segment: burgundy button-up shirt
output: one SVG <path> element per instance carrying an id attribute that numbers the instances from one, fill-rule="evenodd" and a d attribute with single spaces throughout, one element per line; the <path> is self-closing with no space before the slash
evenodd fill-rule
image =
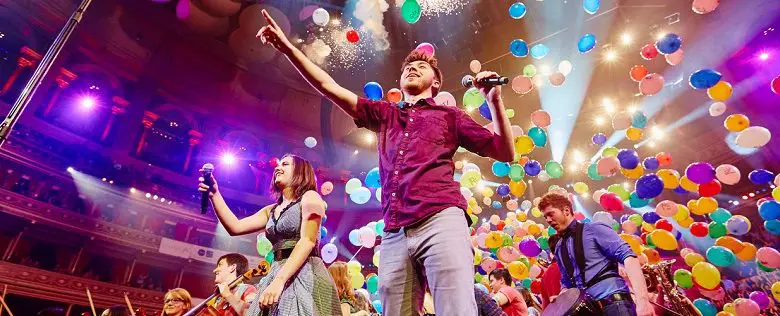
<path id="1" fill-rule="evenodd" d="M 382 206 L 386 232 L 393 231 L 419 222 L 449 207 L 458 207 L 466 211 L 467 204 L 460 192 L 460 184 L 454 180 L 454 168 L 453 157 L 459 146 L 481 156 L 495 156 L 498 146 L 493 133 L 477 123 L 460 108 L 436 105 L 432 98 L 420 100 L 415 105 L 403 103 L 396 104 L 385 101 L 374 101 L 359 97 L 355 121 L 357 125 L 368 129 L 377 133 L 380 177 L 382 188 Z M 470 225 L 472 221 L 467 215 L 467 219 Z"/>

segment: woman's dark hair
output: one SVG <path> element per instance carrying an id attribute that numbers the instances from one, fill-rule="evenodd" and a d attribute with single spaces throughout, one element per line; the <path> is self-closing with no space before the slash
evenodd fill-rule
<path id="1" fill-rule="evenodd" d="M 530 290 L 524 287 L 521 287 L 519 292 L 520 292 L 527 306 L 536 308 L 538 311 L 542 311 L 542 308 L 532 296 Z"/>
<path id="2" fill-rule="evenodd" d="M 285 154 L 279 161 L 281 164 L 281 160 L 287 157 L 291 157 L 293 160 L 293 174 L 289 187 L 292 191 L 293 195 L 293 200 L 299 200 L 308 190 L 317 190 L 316 177 L 313 166 L 310 162 L 299 156 L 291 154 Z M 278 203 L 281 203 L 282 197 L 282 189 L 277 186 L 274 175 L 271 181 L 271 187 L 274 197 Z"/>

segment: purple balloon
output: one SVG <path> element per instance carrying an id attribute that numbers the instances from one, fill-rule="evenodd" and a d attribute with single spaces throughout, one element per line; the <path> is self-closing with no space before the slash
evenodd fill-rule
<path id="1" fill-rule="evenodd" d="M 642 216 L 643 221 L 648 223 L 650 224 L 654 224 L 659 220 L 662 218 L 655 212 L 653 211 L 649 211 L 651 212 L 644 213 Z"/>
<path id="2" fill-rule="evenodd" d="M 685 170 L 685 174 L 689 180 L 697 184 L 703 184 L 708 183 L 715 179 L 716 173 L 714 167 L 708 163 L 704 162 L 697 162 L 689 165 Z"/>
<path id="3" fill-rule="evenodd" d="M 774 180 L 774 174 L 771 172 L 767 170 L 763 169 L 756 169 L 758 170 L 751 171 L 748 176 L 749 180 L 755 184 L 759 185 L 766 184 Z"/>
<path id="4" fill-rule="evenodd" d="M 534 238 L 530 237 L 526 237 L 517 245 L 521 253 L 528 257 L 536 257 L 541 253 L 541 249 L 539 244 Z"/>
<path id="5" fill-rule="evenodd" d="M 643 162 L 644 168 L 648 170 L 655 170 L 659 168 L 660 164 L 658 160 L 654 157 L 648 157 L 643 160 Z"/>
<path id="6" fill-rule="evenodd" d="M 618 152 L 617 157 L 620 163 L 621 168 L 631 170 L 636 168 L 639 164 L 639 157 L 636 151 L 628 149 L 623 149 Z"/>
<path id="7" fill-rule="evenodd" d="M 661 194 L 664 188 L 663 181 L 656 175 L 651 173 L 642 176 L 637 180 L 635 185 L 637 196 L 641 199 L 649 199 L 654 198 Z"/>
<path id="8" fill-rule="evenodd" d="M 508 184 L 500 184 L 496 190 L 496 193 L 503 197 L 507 196 L 510 192 L 510 188 Z"/>
<path id="9" fill-rule="evenodd" d="M 766 293 L 758 291 L 754 291 L 750 293 L 749 298 L 754 301 L 758 304 L 760 308 L 765 309 L 769 307 L 770 303 L 769 297 L 768 297 Z"/>
<path id="10" fill-rule="evenodd" d="M 592 138 L 592 142 L 596 145 L 602 146 L 603 145 L 606 143 L 607 139 L 606 135 L 602 133 L 596 133 Z"/>
<path id="11" fill-rule="evenodd" d="M 524 167 L 524 169 L 527 175 L 532 176 L 537 176 L 541 171 L 541 165 L 538 161 L 534 160 L 529 160 Z"/>

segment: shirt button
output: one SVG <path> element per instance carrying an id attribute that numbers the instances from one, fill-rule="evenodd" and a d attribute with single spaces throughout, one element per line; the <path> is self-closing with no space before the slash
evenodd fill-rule
<path id="1" fill-rule="evenodd" d="M 399 174 L 399 171 L 395 171 L 394 174 L 397 175 Z"/>
<path id="2" fill-rule="evenodd" d="M 413 118 L 410 118 L 409 121 L 412 122 L 413 122 Z"/>
<path id="3" fill-rule="evenodd" d="M 401 155 L 403 155 L 404 151 L 402 150 L 400 150 L 399 153 Z"/>
<path id="4" fill-rule="evenodd" d="M 404 133 L 404 136 L 407 137 L 408 137 L 408 133 Z"/>
<path id="5" fill-rule="evenodd" d="M 396 193 L 394 192 L 390 195 L 393 197 L 397 196 L 396 195 Z"/>

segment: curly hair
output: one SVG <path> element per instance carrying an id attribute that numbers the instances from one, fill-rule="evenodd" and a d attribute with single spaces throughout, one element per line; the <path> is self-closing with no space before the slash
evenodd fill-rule
<path id="1" fill-rule="evenodd" d="M 336 286 L 338 295 L 340 299 L 347 299 L 354 303 L 356 299 L 354 291 L 349 276 L 348 267 L 346 263 L 342 261 L 336 261 L 329 266 L 328 270 L 332 277 Z"/>
<path id="2" fill-rule="evenodd" d="M 443 84 L 443 77 L 442 73 L 438 67 L 438 61 L 435 57 L 428 54 L 420 50 L 414 50 L 409 54 L 408 54 L 403 63 L 401 69 L 402 71 L 409 64 L 416 61 L 423 61 L 429 64 L 434 71 L 436 79 L 439 81 L 439 88 L 432 91 L 434 96 L 440 91 Z"/>

